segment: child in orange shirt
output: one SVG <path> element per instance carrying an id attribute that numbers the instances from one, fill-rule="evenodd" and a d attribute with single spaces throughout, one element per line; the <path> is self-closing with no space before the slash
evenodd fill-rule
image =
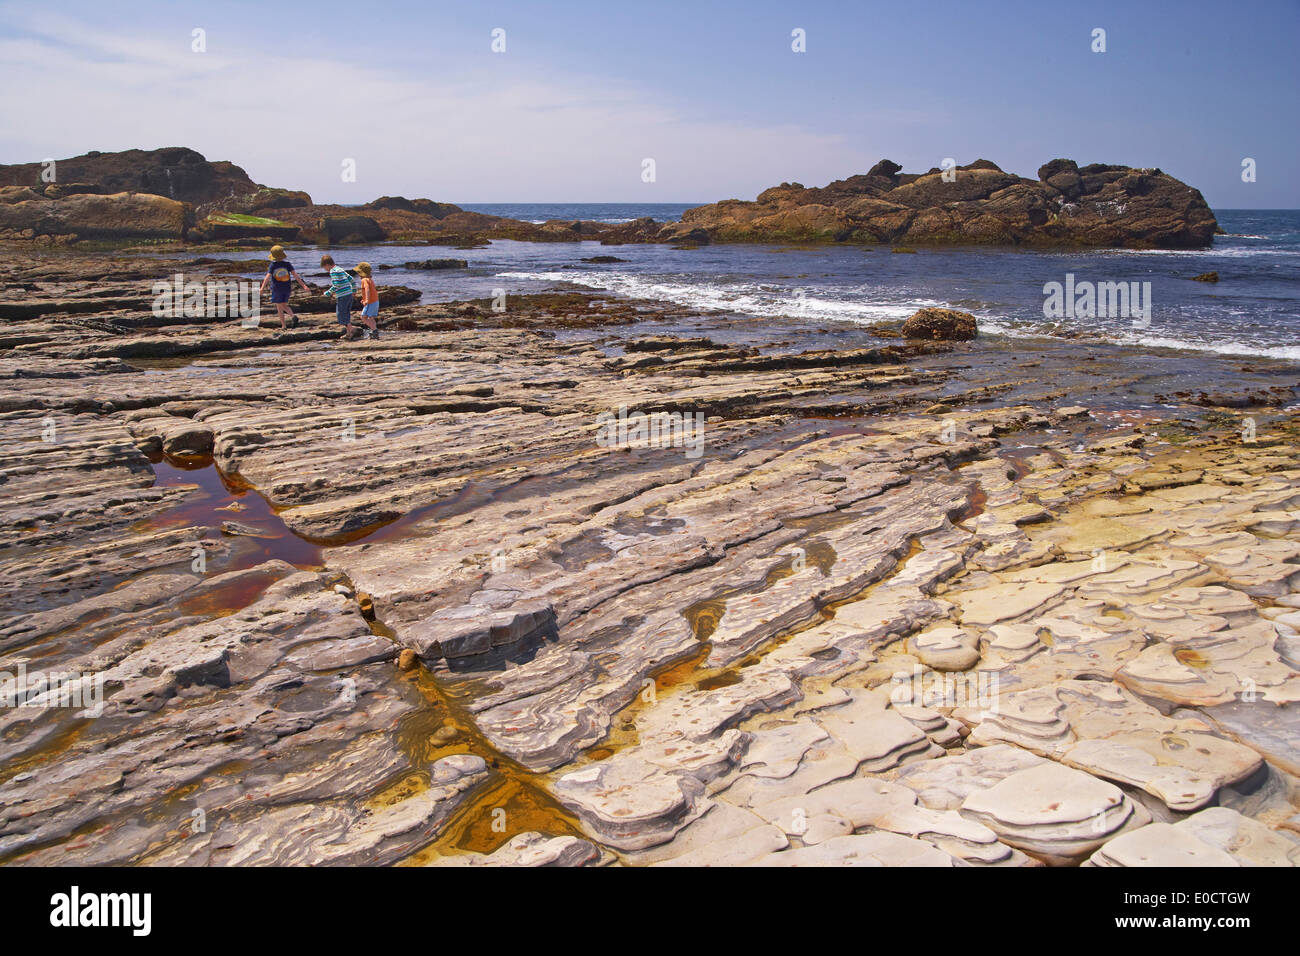
<path id="1" fill-rule="evenodd" d="M 365 337 L 369 339 L 379 339 L 379 332 L 377 322 L 379 300 L 376 286 L 371 276 L 372 270 L 369 263 L 362 262 L 357 265 L 356 270 L 360 283 L 360 290 L 362 305 L 361 316 L 366 328 Z"/>

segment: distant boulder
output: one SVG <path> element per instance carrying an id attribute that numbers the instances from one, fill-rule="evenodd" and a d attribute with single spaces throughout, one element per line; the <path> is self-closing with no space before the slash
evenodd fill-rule
<path id="1" fill-rule="evenodd" d="M 867 177 L 880 177 L 891 179 L 902 170 L 902 166 L 887 159 L 882 159 L 873 166 L 867 173 Z"/>
<path id="2" fill-rule="evenodd" d="M 385 238 L 385 232 L 374 219 L 364 216 L 353 215 L 351 216 L 327 216 L 321 219 L 319 228 L 329 244 L 362 243 L 379 241 Z"/>
<path id="3" fill-rule="evenodd" d="M 306 191 L 263 187 L 254 192 L 223 204 L 225 211 L 250 214 L 264 209 L 289 209 L 306 207 L 313 205 L 311 196 Z"/>
<path id="4" fill-rule="evenodd" d="M 370 210 L 398 210 L 416 213 L 429 216 L 435 219 L 441 219 L 456 212 L 462 212 L 461 208 L 453 204 L 435 202 L 425 198 L 419 198 L 412 200 L 399 196 L 393 197 L 385 196 L 364 205 L 362 208 Z"/>
<path id="5" fill-rule="evenodd" d="M 447 258 L 421 260 L 404 263 L 404 268 L 415 270 L 430 270 L 461 269 L 469 267 L 467 261 L 462 259 Z"/>
<path id="6" fill-rule="evenodd" d="M 400 196 L 394 197 L 384 196 L 365 204 L 362 208 L 374 210 L 381 209 L 392 209 L 408 211 L 413 211 L 413 205 L 412 201 Z"/>
<path id="7" fill-rule="evenodd" d="M 1197 275 L 1192 278 L 1192 281 L 1211 283 L 1216 283 L 1220 280 L 1217 271 L 1212 271 Z"/>
<path id="8" fill-rule="evenodd" d="M 1040 181 L 1047 181 L 1053 176 L 1063 172 L 1069 172 L 1078 173 L 1078 166 L 1076 162 L 1069 159 L 1057 158 L 1039 167 L 1037 174 Z"/>

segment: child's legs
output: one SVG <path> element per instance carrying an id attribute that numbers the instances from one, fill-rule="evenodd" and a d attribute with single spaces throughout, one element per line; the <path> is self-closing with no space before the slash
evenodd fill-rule
<path id="1" fill-rule="evenodd" d="M 292 313 L 287 303 L 282 303 L 276 302 L 275 305 L 277 316 L 282 325 L 286 324 L 286 320 Z"/>
<path id="2" fill-rule="evenodd" d="M 373 331 L 377 331 L 378 300 L 364 305 L 362 312 L 362 316 L 363 320 L 369 329 Z"/>

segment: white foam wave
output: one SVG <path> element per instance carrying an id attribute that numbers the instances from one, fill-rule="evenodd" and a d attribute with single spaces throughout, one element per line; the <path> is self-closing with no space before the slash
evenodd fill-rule
<path id="1" fill-rule="evenodd" d="M 755 283 L 722 283 L 676 280 L 660 276 L 644 276 L 620 272 L 584 273 L 575 271 L 499 272 L 499 278 L 529 281 L 564 282 L 635 298 L 667 302 L 704 311 L 725 311 L 760 317 L 805 319 L 862 324 L 904 319 L 923 307 L 954 307 L 952 303 L 933 299 L 909 298 L 884 302 L 850 301 L 820 297 L 797 298 L 787 289 Z M 1300 361 L 1300 345 L 1270 346 L 1232 340 L 1202 341 L 1118 330 L 1099 330 L 1099 340 L 1113 344 L 1153 348 L 1168 348 L 1219 354 Z M 984 333 L 1019 339 L 1055 338 L 1056 327 L 1032 323 L 1013 323 L 977 312 L 980 329 Z"/>
<path id="2" fill-rule="evenodd" d="M 921 308 L 944 305 L 935 299 L 909 299 L 884 302 L 860 302 L 806 296 L 801 298 L 784 289 L 749 283 L 720 283 L 675 281 L 661 277 L 649 277 L 620 272 L 586 273 L 575 272 L 505 272 L 498 275 L 502 278 L 536 281 L 563 281 L 591 288 L 608 290 L 628 297 L 663 301 L 707 311 L 728 311 L 763 317 L 787 317 L 867 323 L 906 318 Z"/>
<path id="3" fill-rule="evenodd" d="M 600 217 L 594 218 L 577 220 L 565 218 L 557 219 L 534 219 L 522 220 L 529 223 L 538 225 L 553 221 L 565 222 L 582 221 L 606 224 L 622 224 L 635 221 L 634 219 L 625 217 L 621 218 L 611 218 Z"/>
<path id="4" fill-rule="evenodd" d="M 1254 249 L 1250 248 L 1230 249 L 1211 249 L 1197 250 L 1131 249 L 1110 249 L 1094 250 L 1099 255 L 1193 257 L 1216 258 L 1250 258 L 1266 256 L 1300 257 L 1300 251 L 1280 249 Z"/>
<path id="5" fill-rule="evenodd" d="M 1101 340 L 1110 344 L 1156 348 L 1166 348 L 1226 355 L 1234 355 L 1286 360 L 1300 360 L 1300 346 L 1268 346 L 1233 341 L 1211 342 L 1191 340 L 1148 334 L 1103 332 L 1098 335 Z M 1016 326 L 997 320 L 980 318 L 979 326 L 982 333 L 1020 339 L 1045 338 L 1057 338 L 1047 329 L 1036 329 L 1032 326 Z"/>

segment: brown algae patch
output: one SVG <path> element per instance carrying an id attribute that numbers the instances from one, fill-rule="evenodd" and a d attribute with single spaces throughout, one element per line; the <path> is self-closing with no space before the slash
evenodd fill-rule
<path id="1" fill-rule="evenodd" d="M 474 721 L 445 691 L 422 664 L 410 673 L 410 685 L 424 699 L 421 707 L 401 720 L 397 729 L 397 741 L 413 767 L 426 768 L 444 757 L 469 753 L 485 760 L 491 776 L 453 814 L 435 840 L 397 864 L 407 866 L 425 865 L 442 856 L 469 852 L 489 854 L 520 833 L 535 831 L 552 836 L 586 836 L 577 822 L 544 788 L 541 778 L 498 752 L 479 731 Z M 427 769 L 408 771 L 370 798 L 371 806 L 392 805 L 430 787 Z"/>

